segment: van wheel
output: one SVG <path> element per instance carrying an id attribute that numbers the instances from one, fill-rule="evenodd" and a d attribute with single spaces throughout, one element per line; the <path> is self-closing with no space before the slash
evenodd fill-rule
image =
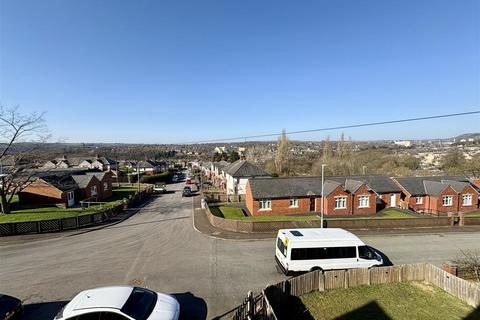
<path id="1" fill-rule="evenodd" d="M 319 267 L 313 267 L 313 268 L 309 270 L 311 271 L 323 271 L 323 269 Z"/>

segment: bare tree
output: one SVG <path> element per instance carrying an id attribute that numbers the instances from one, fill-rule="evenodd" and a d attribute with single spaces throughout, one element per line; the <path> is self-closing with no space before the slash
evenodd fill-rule
<path id="1" fill-rule="evenodd" d="M 474 277 L 475 280 L 480 282 L 480 251 L 468 251 L 460 250 L 463 256 L 452 261 L 458 266 L 458 268 L 462 270 L 468 274 Z"/>
<path id="2" fill-rule="evenodd" d="M 275 164 L 277 169 L 277 173 L 282 176 L 287 175 L 290 171 L 289 163 L 290 147 L 290 143 L 287 137 L 285 129 L 283 129 L 280 137 L 278 141 L 277 149 L 277 153 L 275 159 Z"/>
<path id="3" fill-rule="evenodd" d="M 39 145 L 45 142 L 48 138 L 45 122 L 43 117 L 44 113 L 32 113 L 28 115 L 24 115 L 20 113 L 18 107 L 12 108 L 6 108 L 0 105 L 0 163 L 1 169 L 0 180 L 0 193 L 1 213 L 5 214 L 10 213 L 10 204 L 15 195 L 28 185 L 33 179 L 36 172 L 33 151 L 37 149 Z"/>

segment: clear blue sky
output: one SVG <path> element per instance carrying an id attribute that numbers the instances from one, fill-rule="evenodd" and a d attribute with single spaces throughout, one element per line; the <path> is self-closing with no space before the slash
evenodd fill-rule
<path id="1" fill-rule="evenodd" d="M 54 137 L 68 138 L 68 142 L 120 142 L 167 143 L 275 132 L 283 129 L 296 130 L 480 109 L 480 0 L 388 1 L 384 0 L 316 1 L 219 1 L 128 1 L 0 0 L 1 43 L 0 103 L 5 106 L 20 105 L 22 112 L 45 111 L 48 125 Z M 480 116 L 344 131 L 355 139 L 425 138 L 446 137 L 467 132 L 480 131 Z M 339 131 L 291 137 L 295 139 L 320 139 L 327 135 L 337 137 Z"/>

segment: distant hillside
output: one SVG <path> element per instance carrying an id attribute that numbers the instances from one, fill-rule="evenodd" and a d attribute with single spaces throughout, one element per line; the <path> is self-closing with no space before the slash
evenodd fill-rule
<path id="1" fill-rule="evenodd" d="M 457 141 L 463 139 L 470 139 L 472 138 L 476 140 L 480 139 L 480 133 L 467 133 L 455 137 L 453 138 Z"/>

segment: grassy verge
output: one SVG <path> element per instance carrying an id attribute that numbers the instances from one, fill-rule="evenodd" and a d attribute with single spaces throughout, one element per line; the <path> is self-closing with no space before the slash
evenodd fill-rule
<path id="1" fill-rule="evenodd" d="M 313 319 L 320 320 L 347 319 L 352 320 L 359 319 L 421 319 L 430 320 L 465 319 L 468 315 L 476 317 L 473 308 L 437 287 L 418 282 L 402 283 L 357 287 L 359 288 L 332 290 L 321 293 L 317 292 L 308 294 L 292 302 L 294 311 L 290 316 L 291 319 Z"/>
<path id="2" fill-rule="evenodd" d="M 469 213 L 465 213 L 465 217 L 480 217 L 480 210 L 476 211 L 474 211 Z"/>
<path id="3" fill-rule="evenodd" d="M 373 215 L 363 216 L 354 215 L 340 216 L 326 216 L 328 220 L 329 219 L 343 219 L 347 218 L 352 219 L 403 219 L 415 218 L 419 217 L 418 215 L 407 213 L 399 210 L 393 209 L 387 209 Z"/>
<path id="4" fill-rule="evenodd" d="M 286 215 L 276 216 L 246 216 L 241 208 L 235 207 L 231 207 L 221 206 L 217 207 L 213 205 L 210 209 L 212 213 L 217 216 L 222 218 L 229 219 L 247 221 L 280 221 L 303 220 L 316 220 L 319 219 L 315 216 Z"/>
<path id="5" fill-rule="evenodd" d="M 105 204 L 92 206 L 88 208 L 68 208 L 66 209 L 54 206 L 33 208 L 25 208 L 13 211 L 9 214 L 5 215 L 0 214 L 0 223 L 2 223 L 36 221 L 54 219 L 73 217 L 84 215 L 92 214 L 117 205 L 120 204 L 123 199 L 128 197 L 139 190 L 135 187 L 119 187 L 112 189 L 112 197 L 106 199 Z"/>

